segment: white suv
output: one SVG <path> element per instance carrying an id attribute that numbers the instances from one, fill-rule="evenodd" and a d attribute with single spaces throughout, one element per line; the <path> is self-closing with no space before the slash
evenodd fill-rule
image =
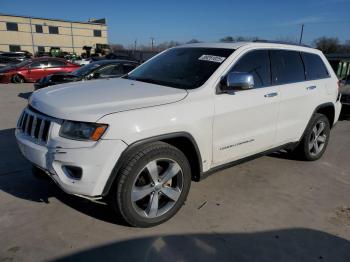
<path id="1" fill-rule="evenodd" d="M 216 170 L 280 149 L 292 151 L 305 160 L 315 160 L 321 157 L 326 148 L 332 126 L 337 122 L 341 108 L 337 78 L 321 51 L 306 47 L 264 42 L 242 43 L 191 44 L 170 49 L 156 56 L 122 78 L 81 83 L 77 82 L 43 89 L 34 93 L 19 119 L 16 134 L 19 146 L 24 156 L 32 162 L 36 168 L 44 170 L 65 192 L 92 199 L 106 199 L 125 220 L 133 226 L 146 227 L 161 223 L 172 217 L 184 203 L 190 188 L 191 180 L 197 181 Z"/>

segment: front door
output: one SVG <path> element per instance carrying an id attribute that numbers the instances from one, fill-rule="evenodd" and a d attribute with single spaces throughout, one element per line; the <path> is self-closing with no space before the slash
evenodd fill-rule
<path id="1" fill-rule="evenodd" d="M 280 99 L 279 92 L 279 87 L 271 86 L 271 81 L 269 52 L 266 50 L 256 50 L 243 54 L 230 71 L 237 72 L 246 72 L 252 74 L 254 78 L 255 85 L 253 89 L 239 91 L 229 94 L 228 93 L 218 94 L 215 97 L 215 112 L 213 128 L 213 166 L 215 166 L 239 159 L 261 152 L 274 147 L 276 132 L 276 124 Z"/>

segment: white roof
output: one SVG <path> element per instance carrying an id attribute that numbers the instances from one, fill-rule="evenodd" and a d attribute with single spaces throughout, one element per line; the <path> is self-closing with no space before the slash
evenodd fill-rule
<path id="1" fill-rule="evenodd" d="M 199 43 L 187 44 L 179 46 L 180 47 L 192 47 L 213 48 L 220 48 L 233 49 L 237 49 L 243 46 L 260 47 L 270 47 L 295 50 L 306 51 L 316 51 L 316 49 L 309 47 L 301 45 L 287 44 L 283 43 L 263 42 L 242 42 L 224 43 L 218 42 L 220 43 Z"/>

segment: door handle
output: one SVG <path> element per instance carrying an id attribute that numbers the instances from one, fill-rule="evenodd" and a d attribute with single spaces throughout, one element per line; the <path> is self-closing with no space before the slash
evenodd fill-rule
<path id="1" fill-rule="evenodd" d="M 310 86 L 306 88 L 306 89 L 310 91 L 311 90 L 316 89 L 316 86 Z"/>
<path id="2" fill-rule="evenodd" d="M 274 92 L 266 94 L 263 96 L 266 98 L 271 98 L 276 96 L 279 94 L 277 92 Z"/>

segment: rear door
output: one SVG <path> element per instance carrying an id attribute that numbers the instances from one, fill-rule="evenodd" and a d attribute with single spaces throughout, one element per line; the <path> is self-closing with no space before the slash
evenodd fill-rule
<path id="1" fill-rule="evenodd" d="M 239 91 L 232 93 L 217 94 L 215 97 L 215 112 L 213 128 L 213 161 L 215 166 L 229 162 L 264 151 L 273 147 L 275 138 L 276 128 L 276 122 L 278 114 L 279 99 L 279 87 L 271 85 L 270 65 L 269 54 L 268 50 L 254 50 L 242 55 L 230 71 L 239 72 L 245 72 L 253 75 L 256 88 L 252 89 Z"/>
<path id="2" fill-rule="evenodd" d="M 320 99 L 320 93 L 322 89 L 321 82 L 311 80 L 307 81 L 304 63 L 302 55 L 299 51 L 283 50 L 271 50 L 270 52 L 272 73 L 272 83 L 280 88 L 281 101 L 278 120 L 276 142 L 280 145 L 299 140 L 302 135 L 313 112 L 319 103 Z"/>
<path id="3" fill-rule="evenodd" d="M 28 77 L 27 77 L 29 81 L 35 81 L 46 75 L 45 73 L 48 66 L 48 60 L 42 60 L 38 61 L 35 61 L 30 64 L 28 68 Z"/>
<path id="4" fill-rule="evenodd" d="M 51 60 L 49 60 L 49 62 L 48 66 L 46 70 L 46 75 L 52 74 L 60 72 L 68 72 L 67 69 L 67 63 L 65 61 L 53 59 Z"/>

